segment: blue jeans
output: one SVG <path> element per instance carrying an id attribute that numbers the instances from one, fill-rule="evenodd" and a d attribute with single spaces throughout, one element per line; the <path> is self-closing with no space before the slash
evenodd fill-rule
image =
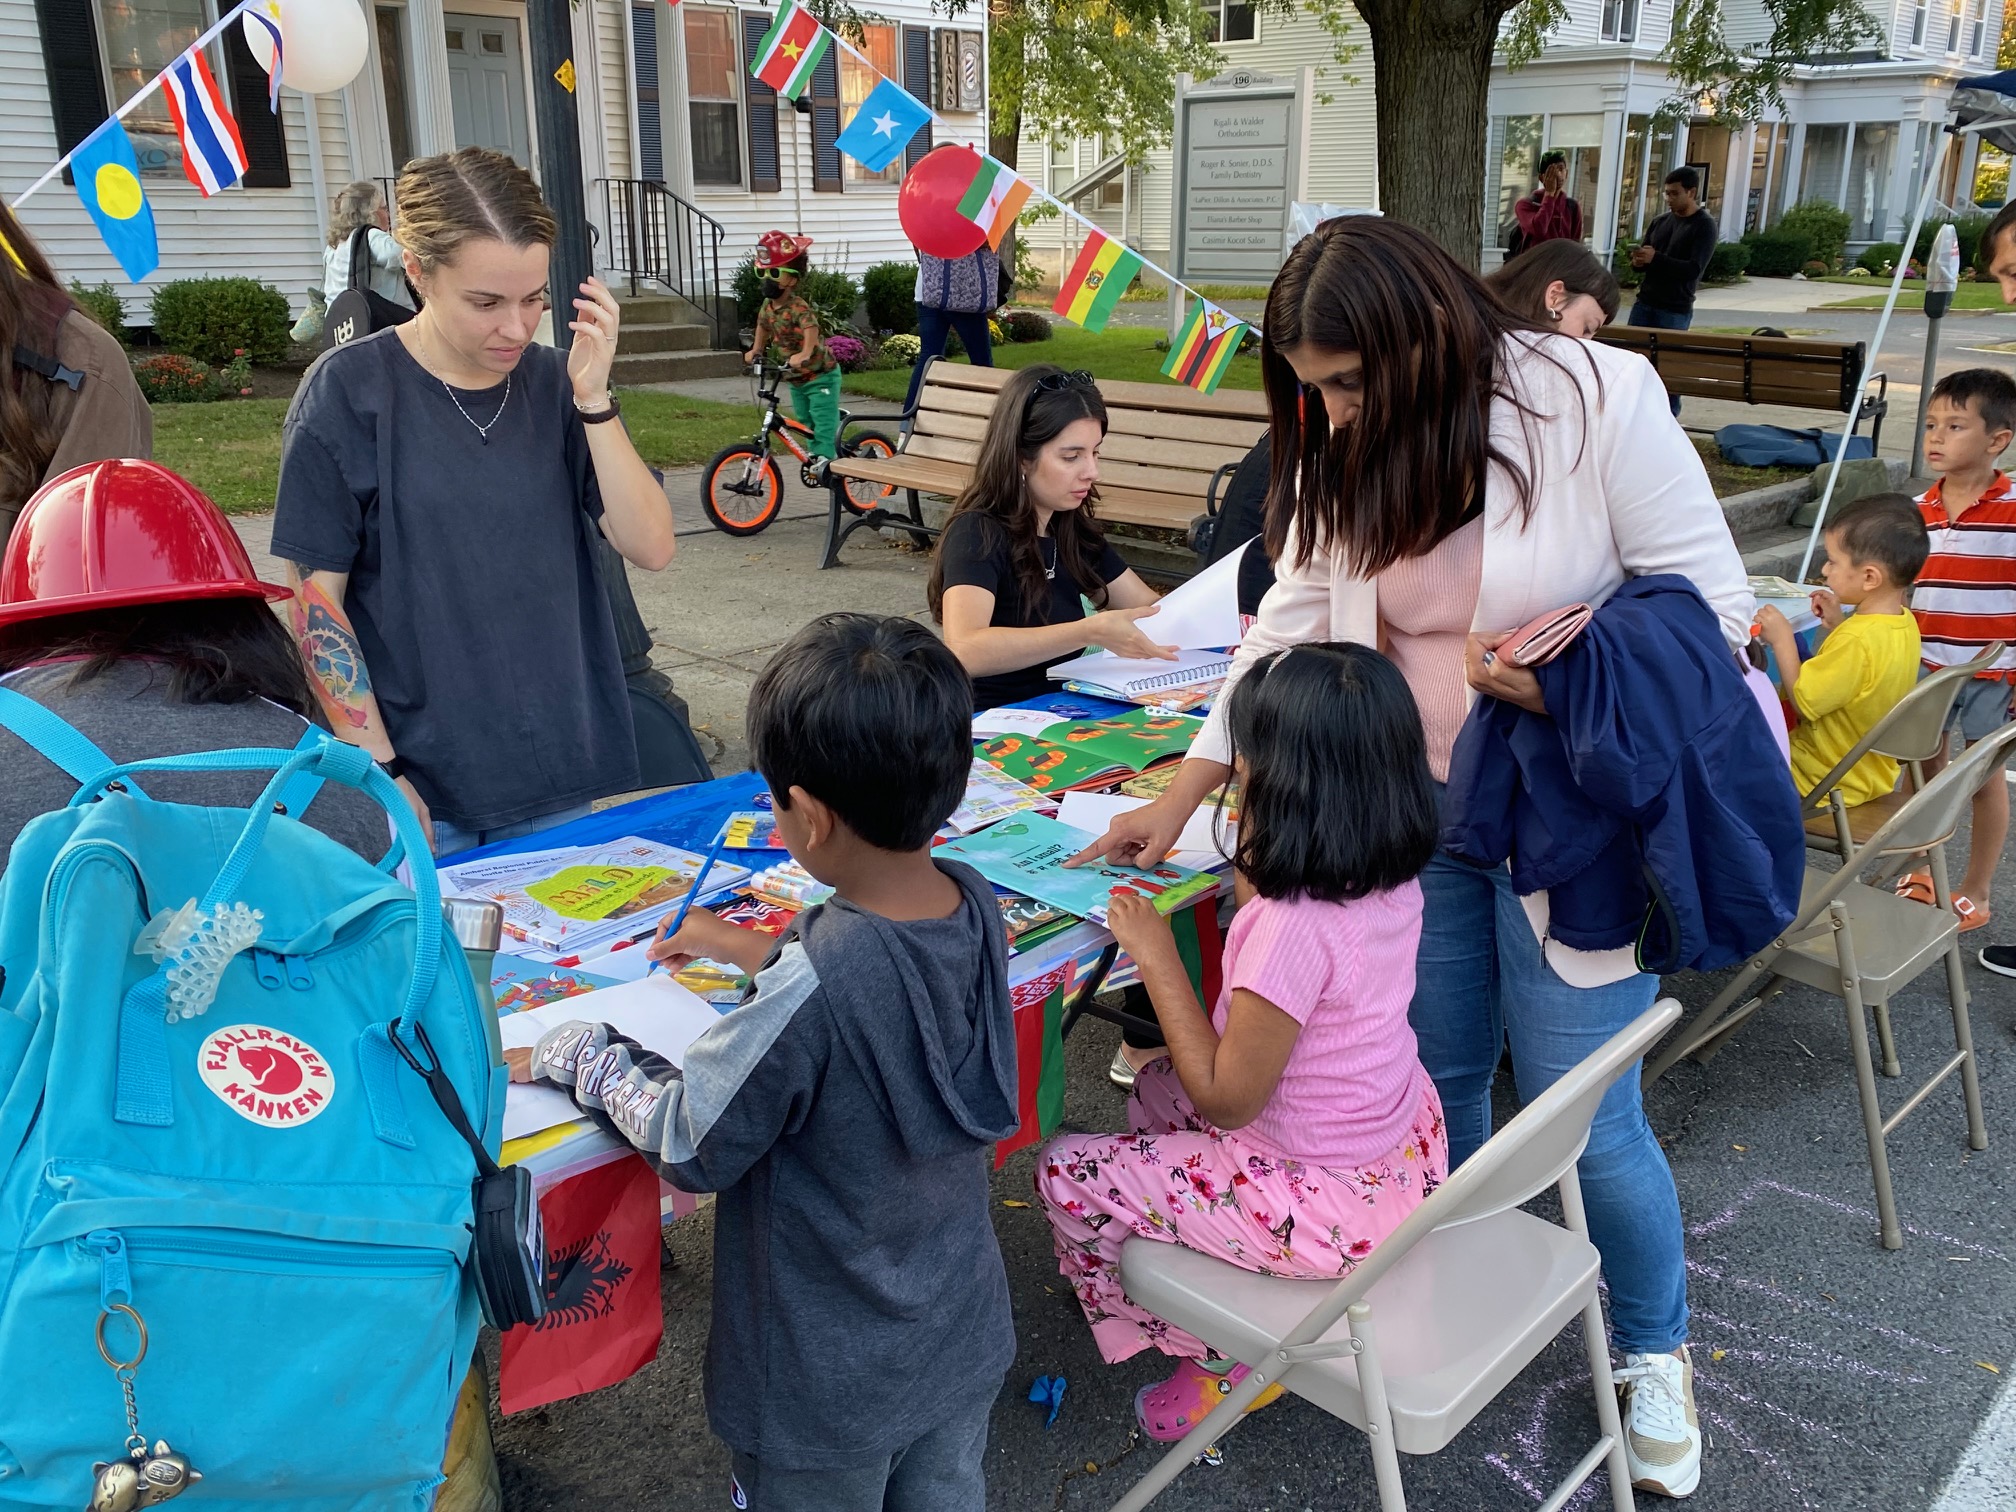
<path id="1" fill-rule="evenodd" d="M 517 839 L 585 817 L 593 811 L 593 803 L 582 803 L 510 825 L 479 831 L 466 830 L 442 820 L 433 820 L 434 851 L 437 857 L 445 858 L 465 850 L 513 839 Z"/>
<path id="2" fill-rule="evenodd" d="M 1692 312 L 1675 312 L 1647 305 L 1641 300 L 1635 300 L 1627 318 L 1627 325 L 1637 327 L 1678 330 L 1687 330 L 1691 325 Z M 1669 395 L 1670 410 L 1676 418 L 1681 412 L 1681 399 L 1676 395 Z"/>
<path id="3" fill-rule="evenodd" d="M 1571 988 L 1549 968 L 1504 866 L 1487 872 L 1437 853 L 1422 875 L 1425 911 L 1410 1020 L 1445 1111 L 1451 1170 L 1476 1151 L 1491 1134 L 1491 1089 L 1502 1048 L 1509 1041 L 1519 1096 L 1529 1102 L 1652 1005 L 1660 984 L 1645 973 L 1596 989 Z M 1616 1348 L 1627 1353 L 1667 1353 L 1686 1341 L 1688 1329 L 1683 1227 L 1673 1177 L 1641 1104 L 1638 1067 L 1633 1065 L 1610 1089 L 1598 1107 L 1578 1170 L 1592 1240 L 1602 1255 Z"/>
<path id="4" fill-rule="evenodd" d="M 971 363 L 977 366 L 991 366 L 991 336 L 986 312 L 955 312 L 918 304 L 916 308 L 920 353 L 915 363 L 904 408 L 914 407 L 929 361 L 946 353 L 948 331 L 956 331 Z"/>

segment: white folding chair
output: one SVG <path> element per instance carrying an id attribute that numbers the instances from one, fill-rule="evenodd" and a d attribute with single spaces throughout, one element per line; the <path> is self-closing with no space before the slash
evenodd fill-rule
<path id="1" fill-rule="evenodd" d="M 1121 1248 L 1121 1276 L 1126 1292 L 1139 1305 L 1250 1368 L 1250 1373 L 1112 1509 L 1140 1512 L 1195 1458 L 1237 1424 L 1247 1405 L 1274 1382 L 1367 1433 L 1383 1512 L 1405 1512 L 1399 1454 L 1431 1454 L 1443 1448 L 1578 1315 L 1582 1321 L 1601 1436 L 1540 1509 L 1562 1508 L 1599 1464 L 1607 1463 L 1614 1512 L 1632 1512 L 1634 1504 L 1597 1285 L 1601 1260 L 1589 1239 L 1575 1166 L 1601 1098 L 1681 1016 L 1678 1002 L 1662 1000 L 1560 1079 L 1471 1157 L 1348 1276 L 1337 1282 L 1291 1280 L 1255 1274 L 1180 1246 L 1135 1238 Z M 1520 1205 L 1557 1183 L 1566 1226 L 1523 1212 Z"/>

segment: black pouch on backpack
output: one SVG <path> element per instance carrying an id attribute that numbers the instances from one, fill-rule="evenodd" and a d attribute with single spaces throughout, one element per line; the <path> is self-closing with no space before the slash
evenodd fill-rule
<path id="1" fill-rule="evenodd" d="M 424 1080 L 445 1117 L 471 1148 L 478 1170 L 472 1193 L 474 1220 L 472 1252 L 479 1302 L 484 1320 L 501 1331 L 522 1324 L 538 1322 L 546 1314 L 545 1247 L 542 1221 L 529 1172 L 518 1166 L 500 1167 L 474 1132 L 452 1082 L 440 1066 L 423 1026 L 416 1023 L 411 1029 L 428 1061 L 424 1065 L 396 1030 L 390 1037 L 396 1050 Z"/>

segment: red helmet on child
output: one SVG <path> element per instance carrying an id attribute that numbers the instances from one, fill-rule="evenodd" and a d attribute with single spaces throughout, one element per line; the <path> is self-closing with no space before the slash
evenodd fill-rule
<path id="1" fill-rule="evenodd" d="M 759 238 L 754 260 L 755 266 L 759 271 L 768 271 L 782 268 L 803 256 L 814 241 L 808 236 L 800 236 L 780 230 L 770 230 Z"/>
<path id="2" fill-rule="evenodd" d="M 217 506 L 186 480 L 157 463 L 131 459 L 93 462 L 71 470 L 45 484 L 26 503 L 0 557 L 0 627 L 37 619 L 141 604 L 234 598 L 289 599 L 292 590 L 258 580 L 243 543 Z"/>

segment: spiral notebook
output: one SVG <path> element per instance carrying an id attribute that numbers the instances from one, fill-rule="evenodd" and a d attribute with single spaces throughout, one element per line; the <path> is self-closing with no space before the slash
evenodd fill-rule
<path id="1" fill-rule="evenodd" d="M 1227 677 L 1232 665 L 1233 653 L 1225 648 L 1178 651 L 1174 660 L 1123 658 L 1099 651 L 1052 666 L 1046 675 L 1052 680 L 1070 682 L 1087 691 L 1131 702 L 1144 693 L 1194 686 Z"/>

